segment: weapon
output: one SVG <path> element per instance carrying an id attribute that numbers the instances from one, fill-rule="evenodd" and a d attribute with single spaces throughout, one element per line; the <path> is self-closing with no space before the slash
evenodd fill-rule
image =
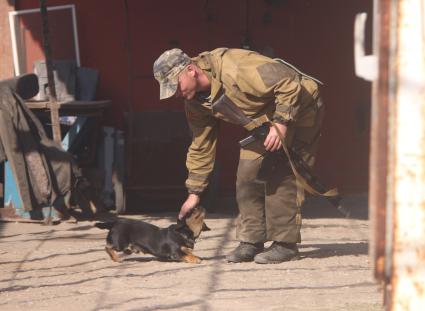
<path id="1" fill-rule="evenodd" d="M 264 141 L 269 132 L 269 125 L 265 123 L 261 124 L 247 117 L 243 113 L 230 99 L 225 93 L 221 97 L 212 104 L 213 111 L 221 114 L 227 118 L 232 123 L 244 126 L 246 128 L 252 128 L 250 135 L 239 142 L 240 146 L 244 147 L 256 141 Z M 310 168 L 300 155 L 292 148 L 287 148 L 294 169 L 299 175 L 303 177 L 307 184 L 316 192 L 323 194 L 329 189 L 323 185 L 316 176 L 312 173 Z M 268 173 L 263 172 L 261 175 L 269 175 L 275 166 L 274 162 L 282 159 L 288 162 L 289 160 L 286 154 L 279 150 L 271 153 L 268 150 L 264 157 L 263 162 L 267 163 L 267 167 L 261 168 Z M 346 217 L 349 217 L 349 213 L 341 204 L 342 197 L 338 194 L 331 196 L 324 196 L 338 211 Z"/>

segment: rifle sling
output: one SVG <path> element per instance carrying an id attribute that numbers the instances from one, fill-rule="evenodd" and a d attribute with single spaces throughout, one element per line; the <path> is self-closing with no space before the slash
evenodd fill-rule
<path id="1" fill-rule="evenodd" d="M 286 155 L 290 164 L 292 170 L 296 178 L 297 192 L 297 206 L 301 206 L 301 205 L 304 200 L 304 189 L 311 194 L 324 197 L 334 197 L 338 195 L 338 189 L 334 188 L 322 193 L 318 191 L 311 186 L 308 182 L 297 170 L 292 160 L 291 156 L 287 147 L 285 143 L 283 135 L 278 128 L 275 123 L 269 120 L 275 129 L 278 134 L 281 141 L 284 152 Z"/>

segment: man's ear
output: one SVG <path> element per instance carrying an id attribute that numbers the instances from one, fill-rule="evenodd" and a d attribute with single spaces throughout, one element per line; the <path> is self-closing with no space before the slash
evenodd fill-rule
<path id="1" fill-rule="evenodd" d="M 192 77 L 194 77 L 194 79 L 197 75 L 197 73 L 196 68 L 194 64 L 189 64 L 186 69 L 188 74 Z"/>

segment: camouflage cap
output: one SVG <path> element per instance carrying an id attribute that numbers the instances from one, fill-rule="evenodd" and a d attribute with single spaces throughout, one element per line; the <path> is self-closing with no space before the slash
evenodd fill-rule
<path id="1" fill-rule="evenodd" d="M 178 75 L 185 67 L 191 63 L 191 58 L 181 50 L 176 48 L 169 50 L 165 51 L 154 63 L 153 67 L 153 71 L 155 79 L 159 82 L 160 86 L 160 99 L 165 99 L 170 97 L 174 95 L 177 90 L 178 84 Z"/>

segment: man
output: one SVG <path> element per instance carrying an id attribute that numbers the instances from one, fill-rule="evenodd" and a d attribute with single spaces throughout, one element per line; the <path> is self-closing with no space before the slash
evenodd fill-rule
<path id="1" fill-rule="evenodd" d="M 229 262 L 255 261 L 257 263 L 277 263 L 297 259 L 298 253 L 297 243 L 301 241 L 300 231 L 301 225 L 300 203 L 303 199 L 303 190 L 293 173 L 287 160 L 274 163 L 273 171 L 260 180 L 258 176 L 265 166 L 264 155 L 268 152 L 282 152 L 282 141 L 279 136 L 285 137 L 285 144 L 297 150 L 308 163 L 312 165 L 320 131 L 323 109 L 319 96 L 318 86 L 315 80 L 282 61 L 274 60 L 252 51 L 237 49 L 220 48 L 191 58 L 178 48 L 164 52 L 154 63 L 153 72 L 160 85 L 160 99 L 175 97 L 184 99 L 187 118 L 193 134 L 193 139 L 188 151 L 187 160 L 188 177 L 185 183 L 189 194 L 179 213 L 180 219 L 199 203 L 201 194 L 208 185 L 208 178 L 214 166 L 219 119 L 230 121 L 226 116 L 213 110 L 212 105 L 223 93 L 249 118 L 262 121 L 269 120 L 270 131 L 263 142 L 254 142 L 241 149 L 237 175 L 236 194 L 240 214 L 237 226 L 237 237 L 241 243 L 226 257 Z M 266 241 L 274 241 L 269 248 L 263 249 Z"/>

